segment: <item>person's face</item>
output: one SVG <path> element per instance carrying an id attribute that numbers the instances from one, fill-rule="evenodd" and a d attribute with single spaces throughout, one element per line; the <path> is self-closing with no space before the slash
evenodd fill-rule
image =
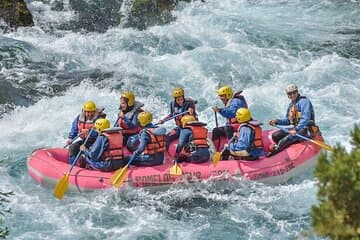
<path id="1" fill-rule="evenodd" d="M 179 96 L 181 97 L 177 97 L 176 96 L 175 101 L 177 104 L 177 105 L 182 106 L 184 104 L 185 100 L 183 96 Z"/>
<path id="2" fill-rule="evenodd" d="M 292 101 L 295 101 L 297 99 L 298 95 L 298 91 L 293 91 L 291 92 L 287 92 L 287 94 L 288 98 Z"/>
<path id="3" fill-rule="evenodd" d="M 91 119 L 95 116 L 96 112 L 94 111 L 86 111 L 84 112 L 85 114 L 86 119 Z"/>
<path id="4" fill-rule="evenodd" d="M 120 101 L 120 110 L 122 111 L 126 111 L 128 106 L 126 100 L 122 98 Z"/>
<path id="5" fill-rule="evenodd" d="M 229 99 L 227 99 L 225 94 L 221 95 L 219 97 L 221 101 L 222 101 L 225 106 L 226 104 L 228 100 Z"/>

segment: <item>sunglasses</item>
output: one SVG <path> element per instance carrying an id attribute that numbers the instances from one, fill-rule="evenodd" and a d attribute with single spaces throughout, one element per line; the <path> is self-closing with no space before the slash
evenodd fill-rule
<path id="1" fill-rule="evenodd" d="M 293 92 L 288 92 L 287 95 L 290 96 L 294 95 L 298 93 L 298 91 L 291 91 Z"/>

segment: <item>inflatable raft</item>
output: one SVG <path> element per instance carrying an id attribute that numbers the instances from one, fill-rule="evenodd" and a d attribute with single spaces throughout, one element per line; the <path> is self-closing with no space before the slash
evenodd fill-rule
<path id="1" fill-rule="evenodd" d="M 293 145 L 281 152 L 271 157 L 264 157 L 256 161 L 234 160 L 221 160 L 215 168 L 210 158 L 208 162 L 198 164 L 182 162 L 179 165 L 184 173 L 180 176 L 174 176 L 170 174 L 169 170 L 173 165 L 173 157 L 175 150 L 175 143 L 171 145 L 165 156 L 165 161 L 163 165 L 148 167 L 141 167 L 129 166 L 127 173 L 127 178 L 122 187 L 145 188 L 162 188 L 167 187 L 174 183 L 185 183 L 201 181 L 210 179 L 219 180 L 229 179 L 242 177 L 250 180 L 254 180 L 272 184 L 280 184 L 295 176 L 299 175 L 316 164 L 316 160 L 320 151 L 320 147 L 308 141 L 304 141 Z M 54 187 L 69 169 L 70 165 L 68 162 L 68 150 L 63 148 L 42 148 L 34 151 L 29 157 L 27 161 L 27 169 L 31 177 L 44 186 Z M 75 166 L 71 172 L 69 180 L 69 190 L 80 191 L 86 191 L 112 187 L 109 180 L 114 172 L 103 172 L 86 169 Z M 221 141 L 213 143 L 209 140 L 213 153 L 222 149 L 227 140 L 222 138 Z M 265 149 L 273 142 L 270 136 L 273 131 L 263 131 L 262 135 Z M 322 140 L 320 136 L 317 140 Z M 214 145 L 218 145 L 217 150 Z"/>

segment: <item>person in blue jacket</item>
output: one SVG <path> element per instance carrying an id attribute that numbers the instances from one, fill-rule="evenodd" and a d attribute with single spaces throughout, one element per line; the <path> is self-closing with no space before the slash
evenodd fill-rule
<path id="1" fill-rule="evenodd" d="M 80 150 L 85 153 L 85 161 L 87 165 L 87 168 L 93 169 L 106 172 L 109 171 L 113 171 L 127 165 L 123 155 L 123 138 L 122 133 L 120 128 L 110 128 L 110 123 L 108 119 L 103 118 L 95 121 L 95 129 L 98 131 L 92 131 L 99 133 L 95 141 L 92 146 L 88 148 L 84 145 L 80 145 Z"/>
<path id="2" fill-rule="evenodd" d="M 173 91 L 172 96 L 173 94 L 173 99 L 170 103 L 170 113 L 165 117 L 161 120 L 158 122 L 161 124 L 174 115 L 188 111 L 186 114 L 182 115 L 179 116 L 174 119 L 175 121 L 176 127 L 171 130 L 166 136 L 166 148 L 168 149 L 170 142 L 174 141 L 175 140 L 179 137 L 181 128 L 182 128 L 181 123 L 182 116 L 183 117 L 187 115 L 191 115 L 195 117 L 195 119 L 197 118 L 197 114 L 195 110 L 195 107 L 196 101 L 190 98 L 185 98 L 185 92 L 183 88 L 176 87 Z"/>
<path id="3" fill-rule="evenodd" d="M 182 127 L 179 138 L 179 141 L 176 147 L 175 158 L 178 162 L 183 162 L 181 161 L 197 163 L 205 162 L 209 160 L 210 156 L 209 146 L 207 140 L 207 135 L 208 131 L 206 127 L 205 129 L 206 124 L 198 121 L 196 121 L 195 117 L 190 115 L 186 115 L 181 119 Z"/>
<path id="4" fill-rule="evenodd" d="M 271 156 L 279 152 L 293 144 L 304 140 L 295 135 L 298 134 L 311 138 L 315 135 L 320 133 L 318 126 L 315 123 L 315 115 L 313 106 L 310 100 L 307 97 L 299 95 L 298 88 L 295 84 L 291 84 L 286 87 L 286 92 L 288 97 L 291 101 L 287 109 L 285 117 L 280 119 L 273 119 L 269 120 L 269 125 L 290 125 L 289 133 L 281 130 L 277 131 L 272 135 L 275 145 L 270 146 L 268 156 Z"/>
<path id="5" fill-rule="evenodd" d="M 134 158 L 131 163 L 131 165 L 140 166 L 150 166 L 159 165 L 163 164 L 164 160 L 164 154 L 166 150 L 165 143 L 165 137 L 166 129 L 162 127 L 157 127 L 152 123 L 153 117 L 151 112 L 146 111 L 139 113 L 138 118 L 140 125 L 143 129 L 139 132 L 139 144 L 133 152 L 133 154 L 127 157 L 127 161 L 130 161 L 130 159 Z M 133 147 L 129 146 L 130 150 Z"/>
<path id="6" fill-rule="evenodd" d="M 260 157 L 266 155 L 263 148 L 262 133 L 261 124 L 258 120 L 253 120 L 251 114 L 250 110 L 246 108 L 239 108 L 236 113 L 236 118 L 239 124 L 238 130 L 234 135 L 234 136 L 225 147 L 228 147 L 229 151 L 228 153 L 236 160 L 256 160 Z"/>
<path id="7" fill-rule="evenodd" d="M 103 111 L 105 109 L 101 107 L 97 107 L 93 101 L 86 101 L 83 106 L 81 113 L 73 120 L 71 128 L 66 145 L 69 145 L 69 162 L 71 165 L 79 151 L 80 145 L 84 144 L 83 143 L 83 139 L 85 139 L 90 129 L 94 127 L 94 124 L 97 119 L 106 117 L 106 115 Z M 91 146 L 94 142 L 96 138 L 96 132 L 94 131 L 95 136 L 91 135 L 88 140 L 87 147 Z"/>
<path id="8" fill-rule="evenodd" d="M 226 136 L 229 140 L 233 135 L 233 134 L 237 129 L 239 125 L 236 119 L 236 113 L 237 109 L 242 108 L 248 108 L 246 101 L 243 95 L 241 95 L 241 91 L 234 94 L 232 88 L 229 86 L 224 86 L 218 89 L 217 94 L 220 98 L 224 105 L 224 108 L 220 108 L 216 106 L 211 107 L 215 113 L 219 113 L 223 117 L 227 119 L 226 125 L 224 126 L 214 128 L 212 132 L 212 139 L 213 141 L 218 139 L 220 144 L 220 136 Z"/>

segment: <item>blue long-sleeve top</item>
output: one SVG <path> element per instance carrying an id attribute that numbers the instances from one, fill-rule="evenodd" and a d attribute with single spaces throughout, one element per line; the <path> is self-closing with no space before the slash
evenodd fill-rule
<path id="1" fill-rule="evenodd" d="M 295 126 L 295 130 L 298 131 L 309 125 L 313 111 L 313 107 L 311 101 L 305 97 L 298 97 L 296 100 L 295 104 L 296 108 L 300 113 L 301 111 L 301 116 L 299 121 L 297 125 Z M 279 125 L 290 125 L 290 121 L 288 118 L 289 112 L 291 111 L 291 107 L 293 103 L 290 103 L 287 109 L 286 116 L 282 119 L 276 119 L 276 123 Z"/>
<path id="2" fill-rule="evenodd" d="M 145 151 L 146 146 L 150 141 L 151 143 L 151 137 L 144 129 L 140 131 L 139 136 L 139 141 L 140 143 L 138 147 L 133 153 L 133 155 L 139 155 Z M 145 130 L 147 128 L 154 128 L 158 127 L 156 126 L 151 123 L 145 126 Z"/>
<path id="3" fill-rule="evenodd" d="M 247 108 L 247 106 L 245 102 L 241 99 L 237 98 L 232 98 L 228 104 L 223 108 L 220 108 L 220 115 L 224 117 L 225 118 L 230 119 L 235 117 L 236 115 L 236 111 L 240 108 Z M 229 124 L 228 121 L 227 124 Z"/>
<path id="4" fill-rule="evenodd" d="M 70 132 L 69 133 L 68 138 L 73 139 L 78 135 L 78 123 L 80 115 L 81 114 L 77 115 L 77 117 L 73 120 Z"/>
<path id="5" fill-rule="evenodd" d="M 123 118 L 123 119 L 126 124 L 127 125 L 129 129 L 134 129 L 138 127 L 139 127 L 139 123 L 137 117 L 139 113 L 140 112 L 135 112 L 132 117 L 133 118 L 128 118 L 125 114 Z M 119 127 L 119 123 L 117 121 L 116 126 Z"/>
<path id="6" fill-rule="evenodd" d="M 229 144 L 230 151 L 235 151 L 233 152 L 246 150 L 251 156 L 260 156 L 264 155 L 264 153 L 263 149 L 257 149 L 252 147 L 252 144 L 254 140 L 255 134 L 254 130 L 247 126 L 242 126 L 238 131 L 239 135 L 236 141 L 234 143 L 232 140 Z"/>
<path id="7" fill-rule="evenodd" d="M 182 128 L 184 129 L 181 129 L 178 143 L 176 149 L 176 153 L 180 153 L 183 148 L 187 143 L 192 141 L 193 139 L 193 134 L 191 130 L 192 129 L 186 128 Z"/>
<path id="8" fill-rule="evenodd" d="M 194 111 L 195 111 L 195 106 L 194 101 L 191 101 L 187 99 L 185 99 L 185 101 L 183 105 L 181 106 L 177 105 L 175 101 L 173 100 L 169 103 L 170 113 L 163 119 L 167 119 L 179 113 L 185 112 L 186 111 L 190 108 L 194 109 Z M 196 116 L 196 112 L 195 112 L 194 113 L 195 118 Z"/>

